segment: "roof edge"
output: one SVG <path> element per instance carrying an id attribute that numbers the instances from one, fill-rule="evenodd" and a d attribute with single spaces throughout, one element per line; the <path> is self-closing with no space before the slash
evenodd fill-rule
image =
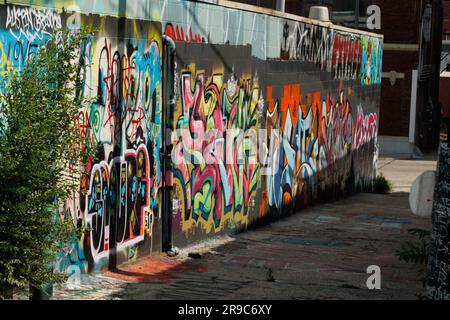
<path id="1" fill-rule="evenodd" d="M 305 17 L 283 12 L 272 9 L 258 7 L 253 5 L 240 3 L 228 0 L 195 0 L 195 2 L 202 2 L 211 4 L 215 4 L 227 8 L 236 9 L 269 15 L 272 16 L 310 24 L 316 25 L 345 32 L 359 34 L 381 39 L 384 39 L 384 35 L 375 33 L 357 29 L 336 25 L 330 22 L 324 22 L 317 20 L 312 19 Z"/>

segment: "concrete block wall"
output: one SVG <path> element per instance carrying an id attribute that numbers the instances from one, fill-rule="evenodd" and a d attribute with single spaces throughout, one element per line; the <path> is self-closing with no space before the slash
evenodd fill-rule
<path id="1" fill-rule="evenodd" d="M 96 34 L 83 47 L 82 56 L 85 84 L 83 94 L 90 102 L 80 112 L 76 120 L 82 134 L 89 137 L 99 154 L 86 169 L 91 174 L 80 184 L 87 196 L 76 195 L 65 204 L 63 213 L 85 232 L 73 241 L 59 259 L 57 269 L 79 268 L 81 272 L 92 272 L 108 266 L 112 260 L 119 263 L 161 252 L 167 218 L 171 224 L 170 237 L 174 246 L 181 247 L 208 238 L 241 230 L 267 217 L 289 214 L 309 205 L 369 189 L 376 174 L 378 124 L 382 62 L 382 36 L 324 24 L 306 19 L 220 0 L 216 4 L 175 0 L 133 1 L 92 1 L 34 0 L 0 4 L 0 91 L 6 86 L 9 72 L 20 71 L 30 53 L 51 37 L 53 30 L 89 24 L 97 28 Z M 176 43 L 175 62 L 170 70 L 165 70 L 166 48 L 163 35 L 171 37 Z M 163 91 L 175 81 L 175 103 L 167 119 L 163 116 L 169 107 Z M 172 150 L 170 169 L 164 170 L 161 151 L 165 145 Z M 163 204 L 163 199 L 169 199 L 169 210 Z"/>

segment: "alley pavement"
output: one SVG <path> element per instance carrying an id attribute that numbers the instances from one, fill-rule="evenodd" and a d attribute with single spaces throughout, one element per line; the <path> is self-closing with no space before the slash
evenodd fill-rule
<path id="1" fill-rule="evenodd" d="M 430 156 L 420 160 L 404 160 L 392 158 L 381 158 L 379 168 L 394 184 L 394 191 L 391 195 L 360 194 L 338 202 L 308 208 L 294 215 L 266 226 L 236 235 L 217 238 L 193 247 L 181 250 L 178 256 L 171 258 L 165 255 L 155 256 L 122 266 L 115 272 L 105 272 L 101 274 L 83 276 L 80 284 L 55 286 L 54 299 L 180 299 L 187 300 L 210 299 L 243 300 L 252 299 L 336 299 L 417 299 L 424 294 L 423 281 L 426 272 L 421 265 L 409 264 L 400 261 L 396 253 L 406 242 L 416 242 L 417 238 L 408 233 L 409 229 L 431 229 L 431 219 L 413 216 L 409 207 L 408 194 L 411 184 L 423 171 L 436 170 L 435 157 Z M 369 290 L 366 284 L 368 277 L 367 268 L 374 265 L 381 267 L 381 290 Z"/>

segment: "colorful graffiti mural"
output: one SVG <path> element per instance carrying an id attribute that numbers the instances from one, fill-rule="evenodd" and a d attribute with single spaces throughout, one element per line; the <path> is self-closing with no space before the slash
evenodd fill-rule
<path id="1" fill-rule="evenodd" d="M 375 144 L 377 133 L 377 114 L 371 114 L 365 115 L 359 106 L 356 122 L 352 117 L 351 103 L 344 93 L 341 83 L 338 97 L 333 97 L 329 94 L 324 96 L 320 91 L 306 95 L 306 101 L 302 101 L 299 84 L 284 86 L 284 95 L 282 99 L 274 101 L 272 87 L 268 87 L 267 97 L 269 105 L 267 119 L 267 138 L 269 149 L 269 169 L 271 173 L 267 178 L 268 200 L 269 205 L 279 208 L 292 202 L 299 195 L 311 194 L 317 196 L 318 186 L 318 176 L 324 172 L 336 162 L 346 158 L 351 152 L 371 143 Z M 344 179 L 348 172 L 341 172 L 340 174 Z M 281 135 L 275 132 L 281 127 Z"/>
<path id="2" fill-rule="evenodd" d="M 225 81 L 223 74 L 215 74 L 209 80 L 203 72 L 194 76 L 189 72 L 184 72 L 181 78 L 181 108 L 182 112 L 177 121 L 177 130 L 180 138 L 175 147 L 176 154 L 174 175 L 182 195 L 182 230 L 187 231 L 195 224 L 201 224 L 206 233 L 222 231 L 227 221 L 244 224 L 248 223 L 249 205 L 256 191 L 259 178 L 259 168 L 256 157 L 256 131 L 258 127 L 257 106 L 259 99 L 259 86 L 250 79 L 243 78 L 238 81 L 234 79 Z M 254 136 L 242 134 L 254 132 Z"/>
<path id="3" fill-rule="evenodd" d="M 21 71 L 31 56 L 61 28 L 75 30 L 84 25 L 95 26 L 96 33 L 83 44 L 80 57 L 83 86 L 78 93 L 86 102 L 74 120 L 82 136 L 88 138 L 84 148 L 91 148 L 95 155 L 84 169 L 86 175 L 80 183 L 80 192 L 61 205 L 61 215 L 72 220 L 78 231 L 58 260 L 57 270 L 72 270 L 75 265 L 83 273 L 105 268 L 114 256 L 118 264 L 161 249 L 163 209 L 169 211 L 175 247 L 208 237 L 245 228 L 270 214 L 283 214 L 327 198 L 326 194 L 340 195 L 370 188 L 376 171 L 379 96 L 381 78 L 382 38 L 344 31 L 308 23 L 237 10 L 204 3 L 173 0 L 137 1 L 129 5 L 126 19 L 114 18 L 116 5 L 85 1 L 45 0 L 30 2 L 40 6 L 0 4 L 0 94 L 7 85 L 10 75 Z M 178 46 L 174 56 L 164 50 L 163 35 L 172 38 Z M 165 146 L 173 150 L 171 163 L 164 168 Z M 83 13 L 55 11 L 68 7 L 69 3 Z M 173 86 L 175 91 L 170 99 L 167 95 L 167 88 Z M 172 207 L 163 207 L 163 199 L 167 196 Z M 271 28 L 281 30 L 281 34 L 264 32 Z M 175 64 L 165 63 L 169 56 Z M 164 131 L 169 128 L 173 131 L 171 135 Z"/>
<path id="4" fill-rule="evenodd" d="M 88 232 L 83 236 L 82 243 L 76 241 L 70 250 L 83 251 L 76 253 L 69 252 L 65 257 L 71 259 L 65 264 L 73 264 L 71 257 L 86 257 L 83 266 L 83 271 L 95 266 L 104 266 L 109 258 L 109 252 L 112 247 L 119 252 L 124 251 L 128 259 L 136 257 L 139 246 L 152 241 L 154 223 L 159 219 L 159 190 L 162 184 L 161 160 L 160 155 L 162 144 L 162 83 L 160 27 L 156 24 L 134 21 L 126 24 L 133 32 L 121 48 L 118 41 L 108 35 L 108 26 L 117 22 L 117 18 L 101 17 L 82 17 L 82 23 L 99 25 L 101 31 L 82 46 L 81 59 L 83 85 L 80 93 L 88 103 L 79 113 L 75 120 L 81 135 L 88 137 L 89 145 L 85 148 L 96 148 L 97 156 L 91 160 L 85 170 L 88 174 L 81 184 L 81 190 L 78 202 L 69 202 L 64 210 L 69 210 L 73 219 L 79 221 L 78 227 Z M 144 35 L 137 31 L 146 29 Z"/>
<path id="5" fill-rule="evenodd" d="M 0 30 L 0 94 L 5 87 L 11 74 L 22 71 L 24 66 L 32 54 L 38 50 L 40 46 L 51 38 L 55 28 L 61 28 L 61 19 L 60 15 L 47 9 L 36 9 L 24 7 L 10 6 L 5 6 L 1 12 L 1 17 L 4 24 Z"/>
<path id="6" fill-rule="evenodd" d="M 382 58 L 382 40 L 378 38 L 372 38 L 364 35 L 356 34 L 351 34 L 317 25 L 312 25 L 300 22 L 294 22 L 286 21 L 283 28 L 282 35 L 280 57 L 283 60 L 298 60 L 313 63 L 321 68 L 321 70 L 331 72 L 334 79 L 345 80 L 360 80 L 363 85 L 381 84 Z"/>
<path id="7" fill-rule="evenodd" d="M 173 26 L 173 24 L 171 23 L 167 23 L 165 27 L 165 29 L 164 34 L 170 37 L 175 41 L 182 42 L 194 42 L 199 43 L 204 42 L 204 40 L 200 34 L 194 34 L 191 27 L 185 32 L 183 26 L 178 26 L 180 25 Z"/>

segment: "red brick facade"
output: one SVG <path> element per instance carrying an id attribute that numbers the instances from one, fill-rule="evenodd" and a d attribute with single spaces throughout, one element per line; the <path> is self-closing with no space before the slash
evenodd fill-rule
<path id="1" fill-rule="evenodd" d="M 450 85 L 450 77 L 441 77 L 440 82 L 440 89 L 441 87 L 440 94 L 440 101 L 442 105 L 442 112 L 444 116 L 448 118 L 450 115 L 450 89 L 449 91 Z"/>
<path id="2" fill-rule="evenodd" d="M 388 51 L 384 51 L 383 56 L 383 68 L 384 72 L 395 71 L 404 74 L 404 79 L 398 79 L 394 85 L 391 85 L 390 79 L 384 78 L 382 82 L 380 116 L 380 134 L 391 136 L 408 136 L 409 132 L 410 109 L 411 101 L 411 86 L 413 66 L 417 66 L 418 56 L 418 52 Z"/>
<path id="3" fill-rule="evenodd" d="M 404 0 L 400 1 L 384 0 L 377 0 L 376 3 L 381 9 L 381 15 L 382 29 L 376 32 L 383 34 L 385 38 L 385 43 L 396 43 L 417 44 L 419 39 L 421 4 L 421 0 Z"/>
<path id="4" fill-rule="evenodd" d="M 444 24 L 443 29 L 444 33 L 450 34 L 450 0 L 443 0 L 444 14 Z"/>
<path id="5" fill-rule="evenodd" d="M 395 71 L 400 74 L 404 75 L 404 79 L 397 79 L 393 86 L 389 78 L 383 78 L 382 83 L 382 93 L 380 111 L 380 135 L 395 136 L 408 136 L 409 132 L 410 111 L 411 99 L 411 89 L 412 71 L 417 68 L 419 57 L 419 51 L 410 49 L 406 51 L 391 50 L 385 48 L 383 56 L 383 72 Z M 373 3 L 379 6 L 381 10 L 381 19 L 382 29 L 375 32 L 385 35 L 385 44 L 398 44 L 415 45 L 418 49 L 420 29 L 421 0 L 404 0 L 400 1 L 384 0 L 374 0 Z M 286 0 L 286 11 L 295 14 L 300 14 L 303 1 L 309 0 Z"/>
<path id="6" fill-rule="evenodd" d="M 385 48 L 383 56 L 383 72 L 395 71 L 404 75 L 404 79 L 398 79 L 392 87 L 389 78 L 384 78 L 382 82 L 382 94 L 380 112 L 380 135 L 395 136 L 409 136 L 409 128 L 411 97 L 412 71 L 417 68 L 419 56 L 419 51 L 405 51 L 389 50 Z M 420 6 L 421 0 L 405 0 L 401 1 L 381 0 L 376 0 L 381 9 L 382 19 L 382 28 L 379 32 L 385 35 L 385 44 L 399 44 L 418 45 L 419 41 L 420 19 L 421 10 Z"/>
<path id="7" fill-rule="evenodd" d="M 383 57 L 383 71 L 386 75 L 392 71 L 396 72 L 399 76 L 393 85 L 390 78 L 384 77 L 382 81 L 382 91 L 380 111 L 380 135 L 391 136 L 401 136 L 405 137 L 409 135 L 410 108 L 411 104 L 412 73 L 414 69 L 418 69 L 421 19 L 423 0 L 404 0 L 400 1 L 384 0 L 360 0 L 360 13 L 365 12 L 368 5 L 372 3 L 379 6 L 381 10 L 381 23 L 382 29 L 375 32 L 385 35 L 385 45 Z M 308 9 L 312 3 L 319 3 L 326 6 L 339 10 L 347 10 L 348 0 L 286 0 L 286 12 L 299 15 L 308 15 Z M 450 0 L 443 0 L 444 12 L 444 35 L 447 31 L 450 41 Z M 418 106 L 418 116 L 420 117 L 421 107 Z"/>
<path id="8" fill-rule="evenodd" d="M 298 15 L 301 15 L 302 9 L 302 0 L 286 0 L 285 5 L 285 10 L 286 12 Z"/>

